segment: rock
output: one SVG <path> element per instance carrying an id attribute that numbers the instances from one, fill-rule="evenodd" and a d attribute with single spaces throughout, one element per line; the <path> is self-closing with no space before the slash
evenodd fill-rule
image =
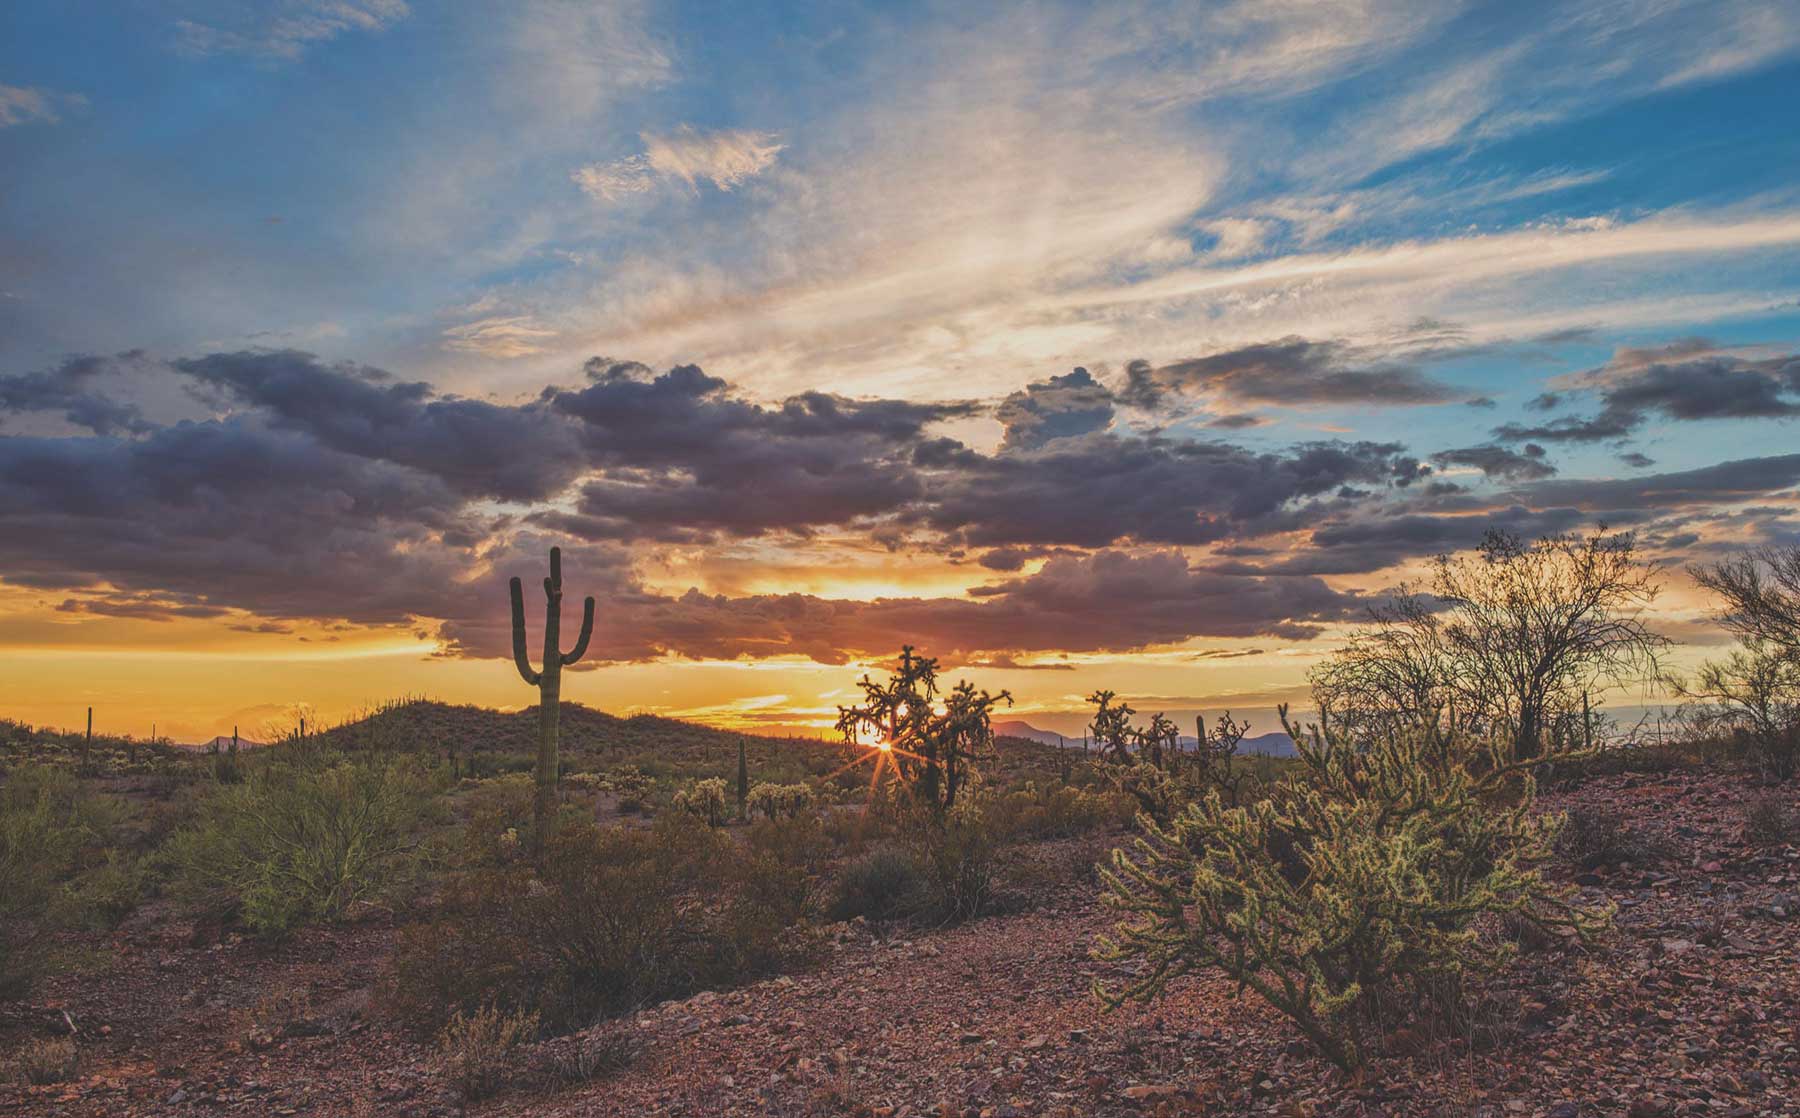
<path id="1" fill-rule="evenodd" d="M 978 1032 L 964 1032 L 959 1037 L 959 1043 L 965 1045 L 981 1044 L 985 1039 L 984 1035 Z"/>
<path id="2" fill-rule="evenodd" d="M 1168 1083 L 1158 1085 L 1139 1085 L 1126 1088 L 1122 1093 L 1123 1097 L 1129 1100 L 1138 1101 L 1155 1098 L 1170 1098 L 1179 1093 L 1179 1088 Z"/>
<path id="3" fill-rule="evenodd" d="M 1022 1047 L 1027 1050 L 1033 1050 L 1040 1049 L 1049 1044 L 1049 1037 L 1045 1034 L 1038 1034 L 1028 1038 L 1023 1042 Z"/>
<path id="4" fill-rule="evenodd" d="M 1580 1107 L 1576 1102 L 1566 1100 L 1555 1103 L 1546 1113 L 1545 1118 L 1577 1118 L 1580 1114 Z"/>

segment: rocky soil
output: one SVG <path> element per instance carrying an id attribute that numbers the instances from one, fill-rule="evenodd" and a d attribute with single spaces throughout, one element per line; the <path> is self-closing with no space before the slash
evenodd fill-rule
<path id="1" fill-rule="evenodd" d="M 1663 847 L 1650 864 L 1601 865 L 1578 875 L 1584 893 L 1619 905 L 1616 931 L 1590 950 L 1552 944 L 1529 949 L 1483 1009 L 1475 1041 L 1403 1035 L 1360 1082 L 1345 1082 L 1272 1013 L 1213 976 L 1185 980 L 1160 1004 L 1104 1013 L 1088 990 L 1108 969 L 1088 959 L 1089 942 L 1111 922 L 1087 885 L 1047 889 L 1033 910 L 952 928 L 880 936 L 862 925 L 837 926 L 827 955 L 813 970 L 650 1009 L 590 1032 L 537 1045 L 511 1088 L 466 1110 L 479 1116 L 694 1115 L 1044 1116 L 1170 1114 L 1529 1116 L 1748 1116 L 1800 1114 L 1800 847 L 1756 848 L 1742 836 L 1743 802 L 1758 791 L 1736 777 L 1678 773 L 1607 777 L 1547 799 L 1554 806 L 1614 809 Z M 88 941 L 79 970 L 42 986 L 31 1005 L 0 1010 L 0 1051 L 75 1027 L 84 1056 L 77 1081 L 41 1087 L 0 1086 L 0 1115 L 448 1115 L 465 1111 L 434 1066 L 431 1051 L 369 1010 L 392 931 L 379 920 L 309 934 L 272 951 L 233 941 L 195 946 L 196 932 L 152 910 L 109 939 Z M 622 1045 L 637 1052 L 628 1066 L 584 1082 L 567 1075 L 575 1048 Z M 1052 861 L 1069 853 L 1049 843 L 1033 854 Z"/>

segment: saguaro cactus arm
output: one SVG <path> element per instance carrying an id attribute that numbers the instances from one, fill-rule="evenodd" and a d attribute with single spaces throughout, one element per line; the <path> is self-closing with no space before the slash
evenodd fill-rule
<path id="1" fill-rule="evenodd" d="M 573 649 L 561 655 L 561 661 L 564 665 L 571 664 L 581 659 L 587 650 L 592 633 L 595 614 L 596 603 L 594 597 L 590 596 L 585 598 L 582 624 Z"/>
<path id="2" fill-rule="evenodd" d="M 524 606 L 521 580 L 515 576 L 510 581 L 513 656 L 520 675 L 528 685 L 537 686 L 541 680 L 541 674 L 531 667 L 527 650 Z"/>

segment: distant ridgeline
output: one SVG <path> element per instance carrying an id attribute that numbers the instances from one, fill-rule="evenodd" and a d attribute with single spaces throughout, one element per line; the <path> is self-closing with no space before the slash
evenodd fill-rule
<path id="1" fill-rule="evenodd" d="M 1071 736 L 1039 729 L 1022 720 L 1009 720 L 992 723 L 995 736 L 1003 736 L 1053 746 L 1080 747 L 1083 739 L 1080 734 Z M 1238 749 L 1239 754 L 1257 754 L 1276 757 L 1292 757 L 1298 754 L 1288 733 L 1278 731 L 1244 738 Z M 1194 736 L 1183 736 L 1179 739 L 1182 750 L 1196 749 L 1197 740 Z"/>
<path id="2" fill-rule="evenodd" d="M 653 775 L 692 777 L 727 776 L 735 773 L 740 741 L 758 780 L 794 782 L 830 773 L 845 763 L 847 747 L 830 732 L 821 737 L 756 735 L 648 714 L 620 717 L 576 703 L 563 702 L 560 720 L 560 755 L 564 771 L 600 771 L 622 764 L 637 765 Z M 456 760 L 474 774 L 528 771 L 537 747 L 536 708 L 510 712 L 420 699 L 389 704 L 351 722 L 308 736 L 313 740 L 343 749 L 398 749 L 424 751 Z M 1058 771 L 1057 752 L 1034 738 L 1005 742 L 985 767 L 998 776 Z"/>

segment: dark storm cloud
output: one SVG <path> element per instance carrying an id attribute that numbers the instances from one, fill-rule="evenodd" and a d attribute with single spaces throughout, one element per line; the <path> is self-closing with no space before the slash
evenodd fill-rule
<path id="1" fill-rule="evenodd" d="M 1172 394 L 1216 395 L 1236 402 L 1254 404 L 1336 404 L 1413 405 L 1443 403 L 1460 398 L 1456 390 L 1428 376 L 1416 366 L 1388 361 L 1365 361 L 1358 352 L 1343 343 L 1291 337 L 1155 367 L 1142 360 L 1128 365 L 1124 400 L 1138 407 L 1157 407 Z"/>
<path id="2" fill-rule="evenodd" d="M 1478 469 L 1487 477 L 1518 481 L 1542 479 L 1552 476 L 1557 472 L 1556 467 L 1547 461 L 1547 453 L 1541 445 L 1529 442 L 1519 451 L 1496 445 L 1484 445 L 1446 450 L 1431 455 L 1432 462 L 1440 466 L 1460 466 Z"/>
<path id="3" fill-rule="evenodd" d="M 1800 454 L 1734 460 L 1695 469 L 1624 479 L 1596 480 L 1569 479 L 1538 482 L 1512 491 L 1517 496 L 1535 506 L 1565 505 L 1600 511 L 1612 515 L 1742 500 L 1800 485 Z"/>
<path id="4" fill-rule="evenodd" d="M 1582 530 L 1603 522 L 1614 527 L 1656 526 L 1667 534 L 1682 528 L 1695 512 L 1787 490 L 1800 483 L 1800 454 L 1732 461 L 1697 469 L 1621 479 L 1555 479 L 1522 484 L 1502 493 L 1500 505 L 1468 493 L 1416 500 L 1392 512 L 1373 511 L 1347 514 L 1327 521 L 1310 534 L 1309 545 L 1279 560 L 1259 564 L 1215 564 L 1212 569 L 1233 573 L 1342 574 L 1378 571 L 1410 559 L 1472 547 L 1488 527 L 1498 528 L 1525 538 Z"/>
<path id="5" fill-rule="evenodd" d="M 1525 439 L 1570 442 L 1597 442 L 1627 437 L 1653 418 L 1677 421 L 1720 419 L 1790 418 L 1800 413 L 1800 354 L 1754 359 L 1719 352 L 1705 339 L 1684 339 L 1659 348 L 1618 350 L 1606 365 L 1572 378 L 1574 383 L 1597 392 L 1602 409 L 1590 418 L 1566 417 L 1540 425 L 1508 424 L 1494 429 L 1496 437 L 1510 442 Z M 1559 394 L 1544 394 L 1527 405 L 1544 411 L 1564 402 Z"/>
<path id="6" fill-rule="evenodd" d="M 1071 373 L 1032 383 L 1008 396 L 996 409 L 995 416 L 1005 429 L 1003 444 L 1006 449 L 1036 449 L 1053 440 L 1078 437 L 1106 430 L 1113 420 L 1113 395 L 1109 389 L 1095 381 L 1086 368 L 1077 367 Z"/>
<path id="7" fill-rule="evenodd" d="M 553 515 L 548 523 L 586 538 L 688 540 L 716 533 L 743 537 L 778 531 L 804 532 L 890 513 L 925 497 L 921 471 L 936 459 L 946 466 L 959 458 L 960 444 L 928 439 L 928 425 L 976 412 L 975 404 L 919 404 L 890 400 L 853 400 L 818 392 L 801 394 L 771 408 L 731 396 L 727 383 L 688 365 L 655 377 L 635 362 L 590 361 L 590 385 L 578 391 L 548 391 L 544 398 L 556 412 L 579 421 L 587 461 L 605 473 L 583 484 L 574 514 Z"/>
<path id="8" fill-rule="evenodd" d="M 1276 450 L 1114 431 L 1104 388 L 1082 373 L 1048 378 L 1013 394 L 995 412 L 1009 432 L 998 452 L 980 452 L 935 431 L 935 424 L 983 413 L 981 404 L 849 399 L 816 391 L 767 405 L 739 397 L 724 380 L 685 365 L 658 374 L 633 362 L 594 361 L 581 388 L 551 388 L 518 405 L 454 398 L 360 365 L 331 365 L 295 352 L 244 352 L 162 364 L 225 415 L 167 426 L 137 423 L 134 437 L 0 437 L 0 578 L 61 594 L 67 612 L 144 618 L 209 617 L 243 609 L 264 626 L 304 619 L 432 628 L 441 623 L 449 654 L 502 655 L 506 647 L 505 579 L 537 578 L 548 546 L 562 542 L 571 593 L 602 600 L 598 655 L 610 659 L 805 654 L 833 662 L 913 642 L 962 658 L 1063 649 L 1122 650 L 1201 636 L 1303 638 L 1360 606 L 1316 576 L 1377 569 L 1418 554 L 1467 546 L 1492 522 L 1530 536 L 1592 522 L 1638 523 L 1669 510 L 1783 488 L 1800 480 L 1800 455 L 1617 482 L 1548 482 L 1542 448 L 1463 447 L 1438 457 L 1513 483 L 1501 505 L 1445 482 L 1397 443 L 1317 441 Z M 961 598 L 840 601 L 805 595 L 668 595 L 647 590 L 634 571 L 634 541 L 690 543 L 847 527 L 894 547 L 934 548 L 1010 577 Z M 1224 562 L 1194 568 L 1178 553 L 1142 549 L 1230 543 Z M 80 390 L 100 374 L 73 363 L 55 377 Z M 1311 535 L 1310 547 L 1254 547 L 1281 534 Z M 51 399 L 34 381 L 21 398 Z"/>
<path id="9" fill-rule="evenodd" d="M 1636 415 L 1604 413 L 1589 419 L 1567 417 L 1536 425 L 1509 423 L 1494 428 L 1492 433 L 1498 439 L 1506 441 L 1530 440 L 1544 442 L 1563 442 L 1584 443 L 1624 438 L 1632 434 L 1642 419 Z"/>
<path id="10" fill-rule="evenodd" d="M 276 428 L 305 432 L 327 447 L 366 459 L 386 461 L 423 471 L 463 494 L 515 501 L 543 500 L 561 491 L 586 469 L 579 425 L 540 402 L 511 406 L 437 395 L 423 382 L 398 382 L 381 370 L 349 364 L 326 365 L 310 354 L 297 351 L 253 351 L 217 354 L 171 363 L 208 397 L 257 409 Z"/>
<path id="11" fill-rule="evenodd" d="M 103 435 L 129 432 L 138 434 L 150 429 L 137 406 L 103 390 L 98 383 L 112 374 L 127 372 L 146 359 L 142 351 L 130 351 L 113 356 L 74 356 L 48 370 L 0 377 L 0 413 L 58 412 L 67 423 Z"/>
<path id="12" fill-rule="evenodd" d="M 1397 444 L 1324 442 L 1299 445 L 1286 452 L 1257 452 L 1222 442 L 1189 442 L 1101 435 L 1031 454 L 975 458 L 933 479 L 929 498 L 908 517 L 977 546 L 1050 545 L 1096 548 L 1129 539 L 1140 543 L 1190 545 L 1209 543 L 1250 531 L 1288 510 L 1291 503 L 1334 494 L 1350 483 L 1380 486 L 1411 481 L 1420 467 Z"/>
<path id="13" fill-rule="evenodd" d="M 461 498 L 437 479 L 395 465 L 342 454 L 305 436 L 236 421 L 179 424 L 137 439 L 0 437 L 0 571 L 11 584 L 76 591 L 105 584 L 126 594 L 180 597 L 185 605 L 236 606 L 276 617 L 337 617 L 373 623 L 405 621 L 431 593 L 461 575 L 469 555 L 440 541 L 442 532 L 471 526 Z M 138 598 L 141 613 L 158 598 Z"/>

